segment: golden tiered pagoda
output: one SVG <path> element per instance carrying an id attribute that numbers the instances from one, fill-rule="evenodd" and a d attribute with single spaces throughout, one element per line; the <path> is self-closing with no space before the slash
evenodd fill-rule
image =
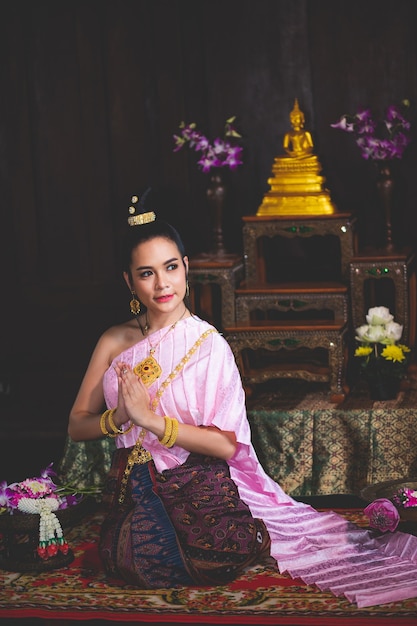
<path id="1" fill-rule="evenodd" d="M 304 129 L 305 117 L 299 106 L 296 98 L 294 107 L 290 114 L 290 121 L 292 129 L 284 136 L 283 145 L 287 155 L 275 157 L 272 169 L 272 177 L 267 180 L 271 188 L 265 195 L 257 212 L 257 216 L 268 215 L 319 215 L 332 214 L 337 211 L 331 200 L 328 190 L 324 188 L 325 178 L 319 174 L 322 168 L 317 156 L 313 154 L 313 141 L 310 133 Z"/>

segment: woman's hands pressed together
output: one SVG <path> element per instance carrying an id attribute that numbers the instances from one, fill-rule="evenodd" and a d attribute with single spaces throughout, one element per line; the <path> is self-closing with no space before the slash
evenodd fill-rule
<path id="1" fill-rule="evenodd" d="M 120 362 L 115 365 L 115 370 L 118 377 L 119 388 L 118 391 L 118 403 L 117 414 L 119 414 L 119 420 L 123 423 L 129 420 L 138 426 L 148 428 L 149 421 L 156 417 L 150 408 L 150 396 L 148 391 L 141 378 L 136 375 L 128 364 Z"/>
<path id="2" fill-rule="evenodd" d="M 115 367 L 119 382 L 119 403 L 115 419 L 116 423 L 120 409 L 120 417 L 124 415 L 133 423 L 152 432 L 161 440 L 165 431 L 165 419 L 152 411 L 150 407 L 150 395 L 142 380 L 138 377 L 126 363 L 118 363 Z M 180 424 L 180 430 L 178 431 L 177 444 L 188 450 L 211 455 L 221 458 L 230 458 L 234 454 L 236 447 L 236 441 L 234 433 L 223 432 L 213 427 L 200 428 L 193 425 Z"/>

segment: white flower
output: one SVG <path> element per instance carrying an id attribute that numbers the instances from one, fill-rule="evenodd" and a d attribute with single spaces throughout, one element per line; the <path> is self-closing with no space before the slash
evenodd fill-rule
<path id="1" fill-rule="evenodd" d="M 386 333 L 385 326 L 381 325 L 363 325 L 356 329 L 356 338 L 360 341 L 370 343 L 385 343 L 386 337 Z"/>
<path id="2" fill-rule="evenodd" d="M 355 331 L 356 335 L 356 339 L 360 341 L 368 341 L 365 337 L 367 334 L 369 329 L 369 325 L 367 324 L 356 328 Z"/>
<path id="3" fill-rule="evenodd" d="M 394 318 L 387 307 L 381 306 L 379 307 L 374 307 L 369 309 L 366 317 L 366 321 L 371 325 L 383 325 L 387 324 L 393 320 Z"/>
<path id="4" fill-rule="evenodd" d="M 355 328 L 355 338 L 361 345 L 355 349 L 354 355 L 362 359 L 361 368 L 369 376 L 374 378 L 382 372 L 402 379 L 407 373 L 407 357 L 406 353 L 411 351 L 408 347 L 400 344 L 396 345 L 403 333 L 403 325 L 393 321 L 393 316 L 387 307 L 382 306 L 370 308 L 366 317 L 368 323 Z"/>
<path id="5" fill-rule="evenodd" d="M 396 343 L 401 338 L 403 330 L 403 326 L 393 321 L 386 324 L 385 328 L 385 332 L 386 338 L 384 340 L 379 341 L 387 345 Z"/>

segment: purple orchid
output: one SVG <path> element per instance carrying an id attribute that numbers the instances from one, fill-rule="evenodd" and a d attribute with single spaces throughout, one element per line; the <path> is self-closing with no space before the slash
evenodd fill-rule
<path id="1" fill-rule="evenodd" d="M 178 152 L 187 144 L 197 152 L 201 153 L 201 157 L 197 161 L 198 166 L 204 173 L 208 173 L 213 168 L 227 167 L 232 170 L 236 170 L 238 166 L 242 164 L 241 156 L 243 148 L 233 144 L 228 140 L 236 140 L 242 137 L 235 129 L 233 125 L 235 117 L 231 117 L 226 121 L 224 135 L 224 139 L 218 137 L 212 142 L 204 135 L 197 131 L 195 123 L 187 124 L 183 122 L 180 125 L 180 135 L 173 135 L 175 145 L 174 152 Z"/>
<path id="2" fill-rule="evenodd" d="M 56 477 L 57 475 L 57 473 L 52 469 L 53 463 L 50 463 L 45 469 L 41 470 L 40 475 L 41 478 L 51 478 L 52 476 Z"/>
<path id="3" fill-rule="evenodd" d="M 386 109 L 385 118 L 379 122 L 375 122 L 370 109 L 361 109 L 354 115 L 344 114 L 338 122 L 329 125 L 333 128 L 339 129 L 349 133 L 353 133 L 356 137 L 356 142 L 364 159 L 369 160 L 401 159 L 411 140 L 409 132 L 411 127 L 410 123 L 402 113 L 398 106 L 392 105 Z M 410 105 L 409 100 L 403 100 L 402 105 L 406 110 Z"/>
<path id="4" fill-rule="evenodd" d="M 414 490 L 408 487 L 404 487 L 399 489 L 397 493 L 392 497 L 392 501 L 394 502 L 396 506 L 401 506 L 405 508 L 417 507 L 417 490 Z"/>
<path id="5" fill-rule="evenodd" d="M 9 504 L 10 496 L 8 489 L 8 486 L 6 481 L 2 481 L 0 484 L 0 509 L 5 508 L 9 508 Z"/>

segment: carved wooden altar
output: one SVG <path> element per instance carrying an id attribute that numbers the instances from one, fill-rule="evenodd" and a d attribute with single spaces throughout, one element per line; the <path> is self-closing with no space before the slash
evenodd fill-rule
<path id="1" fill-rule="evenodd" d="M 243 234 L 245 279 L 235 291 L 236 303 L 236 322 L 225 327 L 225 335 L 235 355 L 246 389 L 250 392 L 255 384 L 278 378 L 299 378 L 310 381 L 327 382 L 334 402 L 342 401 L 347 391 L 346 370 L 349 309 L 348 288 L 349 264 L 356 247 L 355 218 L 349 213 L 334 213 L 327 215 L 290 216 L 286 215 L 260 215 L 243 217 Z M 302 243 L 307 240 L 314 241 L 319 249 L 319 254 L 304 258 Z M 299 254 L 298 273 L 285 279 L 286 275 L 291 273 L 291 254 Z M 277 258 L 273 255 L 283 249 L 283 240 L 290 243 L 285 256 Z M 314 265 L 319 255 L 320 260 L 315 270 Z M 326 250 L 328 258 L 324 262 Z"/>
<path id="2" fill-rule="evenodd" d="M 387 306 L 404 328 L 402 340 L 413 348 L 416 340 L 416 272 L 415 253 L 410 251 L 357 251 L 356 218 L 349 213 L 336 213 L 326 215 L 289 216 L 285 215 L 259 215 L 243 217 L 243 259 L 238 256 L 211 259 L 204 255 L 191 260 L 189 273 L 193 310 L 222 329 L 235 355 L 246 390 L 250 393 L 255 385 L 273 379 L 297 378 L 315 382 L 327 382 L 333 403 L 341 402 L 349 390 L 348 361 L 354 342 L 354 328 L 364 323 L 369 306 Z M 328 252 L 327 268 L 321 276 L 322 264 L 315 265 L 317 257 L 303 258 L 302 243 L 313 240 L 317 243 L 320 259 Z M 291 258 L 293 243 L 295 254 L 302 258 L 298 265 L 299 275 L 292 279 L 284 279 L 292 271 Z M 391 298 L 376 288 L 375 283 L 392 284 Z M 215 303 L 214 286 L 218 289 L 219 303 Z M 274 256 L 285 248 L 285 254 Z M 216 305 L 220 313 L 216 321 Z M 208 295 L 203 289 L 208 286 L 210 290 Z"/>

